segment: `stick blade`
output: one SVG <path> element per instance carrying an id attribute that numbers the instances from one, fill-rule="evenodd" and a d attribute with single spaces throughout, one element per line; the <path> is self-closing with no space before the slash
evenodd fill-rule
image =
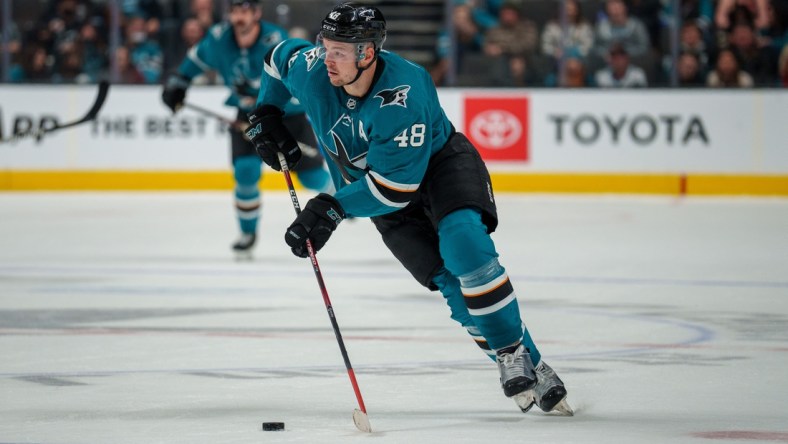
<path id="1" fill-rule="evenodd" d="M 353 421 L 355 425 L 360 431 L 368 433 L 372 433 L 371 425 L 368 418 L 367 414 L 356 408 L 353 413 Z"/>

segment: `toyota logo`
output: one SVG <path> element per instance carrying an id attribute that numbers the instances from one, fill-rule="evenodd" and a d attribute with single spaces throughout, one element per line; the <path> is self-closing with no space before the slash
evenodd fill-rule
<path id="1" fill-rule="evenodd" d="M 472 137 L 476 142 L 485 148 L 495 150 L 508 148 L 517 141 L 521 137 L 523 130 L 521 123 L 515 115 L 505 110 L 487 110 L 474 117 L 470 124 L 469 130 Z"/>

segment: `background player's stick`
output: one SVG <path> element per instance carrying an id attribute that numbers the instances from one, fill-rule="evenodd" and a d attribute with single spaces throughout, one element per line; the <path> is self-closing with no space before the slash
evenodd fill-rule
<path id="1" fill-rule="evenodd" d="M 183 107 L 192 110 L 209 117 L 213 118 L 238 131 L 243 134 L 249 125 L 247 122 L 231 119 L 204 107 L 190 103 L 184 101 Z"/>
<path id="2" fill-rule="evenodd" d="M 241 120 L 233 120 L 229 118 L 204 107 L 190 103 L 184 102 L 183 107 L 194 111 L 205 116 L 216 119 L 216 120 L 241 133 L 244 139 L 248 140 L 245 134 L 246 129 L 249 127 L 249 123 Z M 319 149 L 299 141 L 298 144 L 303 154 L 311 158 L 317 157 L 321 155 Z"/>
<path id="3" fill-rule="evenodd" d="M 307 239 L 306 246 L 323 298 L 346 368 L 359 405 L 359 409 L 354 409 L 353 418 L 354 423 L 358 429 L 364 432 L 372 432 L 361 393 L 356 379 L 355 374 L 350 362 L 328 294 L 311 241 Z M 278 155 L 279 162 L 287 184 L 294 209 L 297 215 L 302 211 L 298 200 L 284 155 L 280 152 Z"/>
<path id="4" fill-rule="evenodd" d="M 0 143 L 15 141 L 28 137 L 35 137 L 38 141 L 47 133 L 79 125 L 86 122 L 94 120 L 97 116 L 105 101 L 108 94 L 109 86 L 109 82 L 105 81 L 101 81 L 98 86 L 98 92 L 94 102 L 88 113 L 78 120 L 61 124 L 58 123 L 53 126 L 46 126 L 41 128 L 37 131 L 30 131 L 20 134 L 13 135 L 8 138 L 0 139 Z"/>

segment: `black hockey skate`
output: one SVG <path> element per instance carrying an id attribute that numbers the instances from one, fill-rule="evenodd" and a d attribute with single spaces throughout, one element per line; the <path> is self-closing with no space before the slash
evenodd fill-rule
<path id="1" fill-rule="evenodd" d="M 256 241 L 256 234 L 252 233 L 242 233 L 240 237 L 232 246 L 232 248 L 238 260 L 248 260 L 252 259 L 252 250 L 254 245 Z"/>
<path id="2" fill-rule="evenodd" d="M 539 408 L 545 412 L 553 412 L 567 416 L 573 416 L 573 410 L 566 400 L 567 392 L 563 382 L 557 375 L 553 369 L 542 360 L 535 369 L 537 379 L 537 383 L 534 390 L 535 394 L 535 402 Z"/>
<path id="3" fill-rule="evenodd" d="M 535 402 L 535 388 L 537 381 L 537 377 L 529 353 L 522 344 L 517 344 L 497 351 L 496 361 L 499 367 L 501 384 L 505 395 L 514 400 L 523 412 L 528 412 Z"/>

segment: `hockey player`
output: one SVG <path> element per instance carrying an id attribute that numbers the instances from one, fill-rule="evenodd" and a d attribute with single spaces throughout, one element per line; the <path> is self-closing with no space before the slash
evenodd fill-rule
<path id="1" fill-rule="evenodd" d="M 283 125 L 282 109 L 293 96 L 305 106 L 330 161 L 329 170 L 337 190 L 333 196 L 323 193 L 309 200 L 284 235 L 295 256 L 307 257 L 306 239 L 319 251 L 345 217 L 371 217 L 389 250 L 420 283 L 432 290 L 440 290 L 449 305 L 452 318 L 461 323 L 478 343 L 497 363 L 504 395 L 513 398 L 524 413 L 535 404 L 545 411 L 555 411 L 571 415 L 564 384 L 542 358 L 522 320 L 513 287 L 501 263 L 490 235 L 498 222 L 489 174 L 477 151 L 465 136 L 455 131 L 441 107 L 430 75 L 421 67 L 381 49 L 386 35 L 386 23 L 380 11 L 373 7 L 345 4 L 335 7 L 323 20 L 316 46 L 302 40 L 285 40 L 266 55 L 265 68 L 257 109 L 249 116 L 251 127 L 246 131 L 264 161 L 278 170 L 277 153 L 282 152 L 289 166 L 296 163 L 301 154 L 295 141 Z"/>
<path id="2" fill-rule="evenodd" d="M 174 75 L 167 80 L 162 95 L 163 102 L 175 113 L 183 104 L 187 89 L 195 77 L 211 70 L 216 70 L 232 93 L 224 104 L 238 108 L 239 119 L 246 120 L 246 115 L 254 106 L 259 91 L 264 55 L 274 46 L 288 37 L 282 28 L 261 19 L 262 14 L 259 0 L 230 0 L 229 21 L 214 25 L 199 43 L 192 47 Z M 230 134 L 235 186 L 235 206 L 242 236 L 231 247 L 241 257 L 248 256 L 255 242 L 261 202 L 258 184 L 261 177 L 261 162 L 253 146 L 240 131 L 231 130 Z M 325 169 L 313 131 L 307 120 L 302 107 L 294 101 L 283 106 L 285 113 L 284 124 L 300 143 L 304 145 L 304 158 L 297 169 L 298 178 L 303 185 L 318 192 L 333 190 L 329 175 Z"/>

